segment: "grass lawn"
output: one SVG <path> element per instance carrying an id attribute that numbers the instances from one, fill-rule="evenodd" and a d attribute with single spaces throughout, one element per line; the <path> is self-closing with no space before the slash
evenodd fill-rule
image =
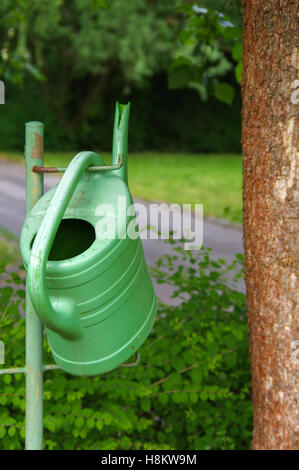
<path id="1" fill-rule="evenodd" d="M 17 265 L 21 263 L 21 259 L 19 249 L 19 244 L 16 238 L 11 234 L 4 229 L 0 228 L 0 263 L 11 264 Z"/>
<path id="2" fill-rule="evenodd" d="M 241 223 L 242 215 L 242 160 L 240 155 L 225 154 L 221 155 L 207 154 L 185 154 L 155 153 L 146 152 L 129 154 L 128 170 L 129 174 L 129 183 L 131 191 L 134 196 L 149 200 L 171 202 L 180 204 L 187 203 L 196 203 L 203 204 L 204 215 L 226 219 L 232 222 Z M 45 166 L 66 166 L 75 153 L 69 152 L 45 153 Z M 0 158 L 24 162 L 23 154 L 14 152 L 5 152 L 0 152 Z M 106 163 L 110 163 L 112 157 L 107 153 L 101 153 Z"/>

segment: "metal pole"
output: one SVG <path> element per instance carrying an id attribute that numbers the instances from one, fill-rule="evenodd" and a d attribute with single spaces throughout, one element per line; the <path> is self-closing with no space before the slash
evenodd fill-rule
<path id="1" fill-rule="evenodd" d="M 33 309 L 27 288 L 26 287 L 26 431 L 25 446 L 26 450 L 42 450 L 43 434 L 43 332 L 42 324 Z M 32 169 L 35 165 L 43 166 L 43 124 L 40 122 L 30 122 L 26 124 L 25 148 L 26 168 L 26 213 L 28 213 L 43 194 L 43 174 L 33 172 Z"/>

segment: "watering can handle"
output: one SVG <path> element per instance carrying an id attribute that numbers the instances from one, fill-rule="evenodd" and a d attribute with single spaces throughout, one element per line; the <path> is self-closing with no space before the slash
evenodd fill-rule
<path id="1" fill-rule="evenodd" d="M 51 201 L 44 217 L 33 244 L 28 267 L 27 283 L 31 300 L 37 314 L 48 328 L 60 334 L 64 337 L 72 340 L 80 338 L 83 332 L 79 314 L 74 300 L 70 297 L 49 297 L 46 287 L 46 266 L 51 248 L 57 232 L 60 223 L 66 209 L 82 175 L 87 168 L 92 165 L 102 165 L 102 158 L 97 153 L 84 151 L 79 153 L 74 157 L 64 173 Z"/>

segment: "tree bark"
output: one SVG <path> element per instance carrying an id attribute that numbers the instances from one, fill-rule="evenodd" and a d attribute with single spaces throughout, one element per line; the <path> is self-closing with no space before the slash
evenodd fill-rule
<path id="1" fill-rule="evenodd" d="M 298 0 L 243 0 L 243 29 L 242 126 L 243 170 L 243 211 L 245 258 L 245 277 L 247 289 L 247 303 L 253 388 L 254 424 L 252 449 L 299 449 L 299 163 L 298 142 L 298 84 L 299 62 L 298 39 L 296 35 L 298 16 Z"/>

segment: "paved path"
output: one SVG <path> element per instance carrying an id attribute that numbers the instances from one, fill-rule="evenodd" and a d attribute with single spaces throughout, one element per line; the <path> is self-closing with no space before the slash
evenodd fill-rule
<path id="1" fill-rule="evenodd" d="M 19 236 L 24 221 L 25 213 L 25 180 L 24 167 L 19 164 L 0 161 L 0 226 Z M 206 248 L 212 248 L 212 259 L 223 258 L 230 262 L 234 259 L 235 254 L 243 252 L 242 231 L 240 227 L 232 227 L 228 223 L 220 221 L 215 221 L 204 219 L 203 228 L 203 243 Z M 172 248 L 161 240 L 144 239 L 143 242 L 147 264 L 154 265 L 158 257 L 166 253 L 171 253 Z M 156 285 L 156 291 L 162 300 L 169 302 L 169 297 L 171 293 L 171 289 L 163 285 Z M 58 179 L 56 175 L 45 175 L 45 191 L 57 183 Z M 241 291 L 245 292 L 244 281 L 240 280 L 238 287 Z M 159 231 L 163 228 L 163 221 L 165 218 L 162 210 L 162 228 L 160 220 Z M 140 218 L 141 225 L 146 225 L 146 220 Z M 175 221 L 173 221 L 173 228 L 175 231 Z M 145 202 L 147 208 L 150 206 Z"/>

